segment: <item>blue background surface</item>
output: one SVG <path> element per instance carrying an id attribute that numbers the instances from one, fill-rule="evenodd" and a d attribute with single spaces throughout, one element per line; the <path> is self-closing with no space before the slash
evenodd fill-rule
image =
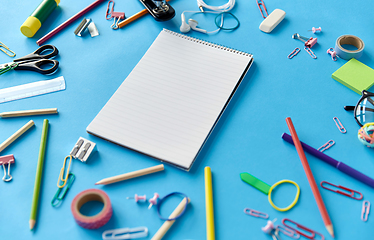
<path id="1" fill-rule="evenodd" d="M 103 231 L 115 228 L 148 226 L 151 238 L 162 224 L 154 208 L 148 211 L 147 204 L 138 204 L 125 198 L 136 194 L 152 197 L 155 191 L 163 196 L 176 190 L 189 195 L 191 202 L 185 215 L 172 226 L 165 239 L 206 239 L 205 217 L 204 166 L 212 167 L 216 235 L 216 239 L 272 239 L 260 230 L 267 221 L 243 214 L 243 208 L 249 208 L 268 213 L 271 220 L 289 218 L 322 233 L 328 239 L 333 239 L 327 233 L 297 153 L 293 146 L 281 139 L 282 133 L 288 132 L 285 117 L 291 117 L 301 140 L 317 149 L 332 138 L 336 143 L 326 154 L 372 177 L 374 170 L 373 150 L 366 147 L 357 140 L 358 127 L 351 113 L 344 110 L 343 105 L 355 105 L 360 96 L 331 78 L 331 74 L 344 64 L 347 60 L 332 61 L 326 50 L 335 46 L 336 39 L 345 33 L 359 36 L 366 44 L 363 56 L 358 60 L 374 68 L 374 50 L 372 22 L 373 1 L 312 1 L 264 1 L 269 13 L 278 7 L 286 12 L 286 17 L 269 35 L 258 30 L 262 18 L 255 1 L 238 0 L 232 12 L 240 19 L 241 26 L 235 31 L 222 31 L 213 36 L 191 31 L 188 35 L 254 54 L 254 63 L 239 89 L 190 172 L 185 172 L 168 165 L 163 172 L 107 186 L 94 186 L 95 182 L 104 178 L 160 164 L 157 160 L 121 147 L 87 134 L 85 129 L 141 58 L 163 27 L 179 33 L 180 15 L 184 10 L 198 10 L 195 0 L 174 0 L 170 2 L 176 11 L 176 17 L 167 22 L 157 22 L 148 15 L 118 30 L 110 29 L 112 22 L 105 19 L 106 1 L 84 16 L 93 19 L 101 35 L 91 39 L 88 33 L 82 38 L 73 34 L 81 19 L 72 24 L 46 43 L 55 45 L 59 50 L 60 69 L 50 77 L 28 71 L 12 71 L 0 76 L 0 88 L 4 88 L 64 76 L 68 87 L 63 91 L 1 104 L 0 112 L 55 107 L 60 111 L 58 115 L 0 119 L 0 142 L 5 140 L 32 118 L 36 125 L 0 154 L 14 154 L 17 162 L 10 168 L 14 179 L 8 183 L 0 181 L 1 217 L 0 216 L 1 239 L 100 239 Z M 18 29 L 41 1 L 1 0 L 0 14 L 1 26 L 0 40 L 21 57 L 38 48 L 35 41 L 91 3 L 87 1 L 62 0 L 59 6 L 33 38 L 25 38 Z M 364 223 L 360 218 L 363 203 L 319 188 L 332 221 L 337 239 L 372 239 L 372 216 Z M 113 216 L 106 226 L 96 230 L 83 229 L 76 224 L 70 210 L 72 199 L 80 192 L 90 188 L 102 189 L 109 195 L 113 208 Z M 288 212 L 278 212 L 271 207 L 265 195 L 240 180 L 240 172 L 248 172 L 271 185 L 282 179 L 297 181 L 301 189 L 300 199 L 296 206 Z M 85 164 L 73 159 L 71 171 L 76 174 L 76 179 L 61 206 L 55 209 L 50 203 L 57 189 L 56 182 L 64 157 L 68 155 L 80 136 L 97 143 L 98 152 Z M 43 118 L 49 118 L 50 125 L 36 229 L 31 233 L 28 225 Z M 374 201 L 373 189 L 307 154 L 310 166 L 317 182 L 330 181 L 362 192 L 365 200 Z M 274 202 L 284 208 L 293 198 L 295 188 L 290 185 L 282 185 L 275 191 Z M 303 36 L 318 37 L 318 44 L 312 49 L 319 59 L 313 59 L 302 49 L 303 43 L 290 37 L 296 32 Z M 138 0 L 116 1 L 114 11 L 124 11 L 128 17 L 144 8 Z M 214 16 L 201 14 L 194 17 L 203 29 L 214 30 Z M 166 217 L 181 199 L 174 198 L 162 209 Z M 347 129 L 347 134 L 341 134 L 332 120 L 336 115 Z M 302 48 L 301 52 L 291 60 L 286 57 L 296 47 Z M 9 62 L 13 59 L 0 52 L 0 63 Z M 322 33 L 314 34 L 309 30 L 313 27 L 322 27 Z M 206 4 L 223 5 L 225 0 L 211 1 Z M 155 68 L 167 68 L 161 58 Z"/>

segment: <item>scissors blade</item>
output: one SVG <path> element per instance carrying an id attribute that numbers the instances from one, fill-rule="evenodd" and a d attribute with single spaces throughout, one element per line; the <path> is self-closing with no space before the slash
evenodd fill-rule
<path id="1" fill-rule="evenodd" d="M 13 64 L 15 62 L 10 62 L 8 63 L 2 64 L 0 65 L 0 69 L 3 69 Z"/>

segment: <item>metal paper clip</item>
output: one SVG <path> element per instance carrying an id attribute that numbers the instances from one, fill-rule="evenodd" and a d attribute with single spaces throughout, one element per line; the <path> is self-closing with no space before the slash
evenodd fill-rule
<path id="1" fill-rule="evenodd" d="M 58 188 L 58 189 L 51 202 L 51 204 L 54 208 L 55 207 L 60 204 L 63 199 L 65 196 L 67 192 L 70 188 L 75 179 L 75 175 L 73 173 L 69 173 L 68 178 L 69 180 L 64 190 L 61 195 L 62 196 L 59 196 L 62 190 L 62 188 Z"/>
<path id="2" fill-rule="evenodd" d="M 74 35 L 81 36 L 82 34 L 87 28 L 91 21 L 91 19 L 88 19 L 84 18 L 78 26 L 74 32 L 76 34 Z"/>
<path id="3" fill-rule="evenodd" d="M 323 240 L 325 239 L 324 235 L 321 234 L 313 230 L 306 227 L 291 220 L 286 218 L 284 218 L 283 220 L 282 218 L 282 223 L 288 228 L 289 228 L 294 231 L 298 234 L 305 237 L 309 239 L 314 239 L 316 235 L 317 235 L 321 236 L 321 240 Z M 286 224 L 286 222 L 288 222 L 292 223 L 299 229 L 303 230 L 303 232 L 300 231 Z M 305 234 L 305 232 L 310 233 L 310 235 Z"/>
<path id="4" fill-rule="evenodd" d="M 369 213 L 370 213 L 370 202 L 368 201 L 363 201 L 362 211 L 361 216 L 361 220 L 363 221 L 367 221 Z"/>
<path id="5" fill-rule="evenodd" d="M 245 208 L 244 210 L 244 214 L 245 213 L 252 216 L 265 219 L 268 219 L 269 215 L 268 217 L 268 214 L 257 211 L 249 208 Z"/>
<path id="6" fill-rule="evenodd" d="M 297 33 L 293 34 L 292 37 L 293 39 L 297 39 L 303 42 L 304 42 L 305 47 L 312 48 L 317 42 L 317 38 L 308 38 L 301 36 Z"/>
<path id="7" fill-rule="evenodd" d="M 320 184 L 322 188 L 326 189 L 330 191 L 335 192 L 340 194 L 357 200 L 361 200 L 363 197 L 363 195 L 359 192 L 345 187 L 340 185 L 335 185 L 331 183 L 326 181 L 322 181 Z M 335 190 L 327 187 L 324 185 L 328 185 L 345 190 L 345 191 L 349 192 L 349 194 L 345 192 L 339 190 Z M 354 197 L 355 193 L 356 193 L 361 197 Z"/>
<path id="8" fill-rule="evenodd" d="M 336 143 L 332 140 L 329 140 L 328 142 L 323 145 L 319 148 L 317 150 L 321 152 L 322 152 L 328 149 L 334 145 Z"/>
<path id="9" fill-rule="evenodd" d="M 0 159 L 0 165 L 3 165 L 4 172 L 4 176 L 3 176 L 2 180 L 8 182 L 12 180 L 12 177 L 10 173 L 10 165 L 14 163 L 15 163 L 14 155 L 12 153 L 11 155 L 1 156 Z M 8 164 L 8 172 L 6 172 L 6 168 L 5 165 Z"/>
<path id="10" fill-rule="evenodd" d="M 111 15 L 113 19 L 114 17 L 114 22 L 111 26 L 112 29 L 117 29 L 119 28 L 118 24 L 120 20 L 125 18 L 125 13 L 123 12 L 112 12 L 112 14 Z"/>
<path id="11" fill-rule="evenodd" d="M 330 54 L 333 61 L 337 61 L 336 53 L 334 49 L 335 48 L 329 48 L 327 51 L 328 54 Z"/>
<path id="12" fill-rule="evenodd" d="M 6 45 L 1 42 L 0 43 L 0 50 L 2 51 L 10 57 L 15 57 L 16 53 L 11 50 Z"/>
<path id="13" fill-rule="evenodd" d="M 314 59 L 316 59 L 317 58 L 313 51 L 308 47 L 304 47 L 304 48 L 310 56 Z"/>
<path id="14" fill-rule="evenodd" d="M 112 19 L 112 16 L 111 15 L 114 10 L 114 2 L 115 1 L 111 0 L 108 2 L 108 6 L 106 12 L 106 19 L 108 20 Z M 112 7 L 110 11 L 109 8 L 110 10 L 110 5 L 112 2 Z"/>
<path id="15" fill-rule="evenodd" d="M 257 0 L 257 4 L 261 13 L 262 17 L 265 18 L 268 16 L 268 13 L 265 5 L 263 1 L 261 0 Z M 262 5 L 262 9 L 261 7 Z M 264 14 L 265 12 L 265 16 Z"/>
<path id="16" fill-rule="evenodd" d="M 336 125 L 340 131 L 341 133 L 345 133 L 347 132 L 346 130 L 340 121 L 337 117 L 334 117 L 333 119 Z"/>
<path id="17" fill-rule="evenodd" d="M 295 239 L 299 239 L 300 237 L 300 235 L 291 229 L 288 228 L 283 226 L 284 225 L 277 225 L 277 227 L 276 227 L 279 231 L 288 236 Z"/>
<path id="18" fill-rule="evenodd" d="M 289 59 L 291 59 L 295 56 L 300 52 L 300 48 L 295 48 L 288 56 Z"/>
<path id="19" fill-rule="evenodd" d="M 58 188 L 62 188 L 66 185 L 68 178 L 71 164 L 72 160 L 72 156 L 70 155 L 68 156 L 66 156 L 63 163 L 63 167 L 61 168 L 60 173 L 59 175 L 57 184 Z M 65 170 L 66 162 L 67 158 L 70 158 L 68 167 L 66 173 L 65 178 L 63 177 Z M 61 185 L 60 186 L 60 182 L 61 180 L 63 184 Z"/>
<path id="20" fill-rule="evenodd" d="M 104 231 L 102 235 L 102 239 L 105 240 L 112 240 L 117 239 L 115 240 L 126 239 L 130 239 L 147 237 L 148 235 L 148 228 L 146 227 L 139 227 L 135 228 L 131 228 L 133 229 L 127 228 L 116 229 Z"/>

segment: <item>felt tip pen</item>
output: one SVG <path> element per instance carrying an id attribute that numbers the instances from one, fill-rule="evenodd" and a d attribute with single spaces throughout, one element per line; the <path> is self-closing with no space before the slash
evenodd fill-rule
<path id="1" fill-rule="evenodd" d="M 374 179 L 371 178 L 366 175 L 347 165 L 342 162 L 336 160 L 323 153 L 312 147 L 300 141 L 302 146 L 305 151 L 314 156 L 318 158 L 336 168 L 340 171 L 364 183 L 373 188 L 374 188 Z M 294 144 L 292 138 L 289 134 L 285 133 L 283 133 L 282 138 L 286 141 L 292 144 Z"/>

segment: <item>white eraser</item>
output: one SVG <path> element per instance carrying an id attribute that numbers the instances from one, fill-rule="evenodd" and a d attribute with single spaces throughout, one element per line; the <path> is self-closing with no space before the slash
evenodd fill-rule
<path id="1" fill-rule="evenodd" d="M 285 11 L 284 11 L 280 9 L 275 9 L 272 13 L 265 18 L 261 24 L 260 23 L 259 29 L 264 32 L 269 33 L 283 20 L 286 14 Z"/>

